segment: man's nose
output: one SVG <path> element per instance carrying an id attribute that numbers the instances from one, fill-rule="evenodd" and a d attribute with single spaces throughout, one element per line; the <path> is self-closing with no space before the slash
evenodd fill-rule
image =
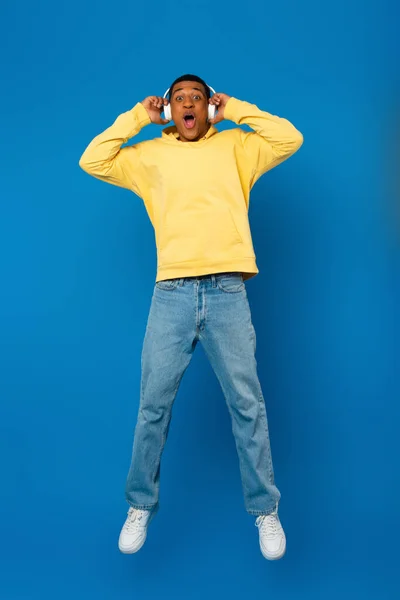
<path id="1" fill-rule="evenodd" d="M 193 106 L 193 102 L 191 98 L 189 97 L 185 99 L 184 104 L 184 106 L 187 110 L 187 108 L 191 108 Z"/>

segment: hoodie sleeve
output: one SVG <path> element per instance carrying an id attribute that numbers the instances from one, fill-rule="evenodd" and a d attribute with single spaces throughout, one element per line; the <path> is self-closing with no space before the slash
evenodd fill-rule
<path id="1" fill-rule="evenodd" d="M 141 103 L 137 103 L 132 109 L 118 116 L 114 123 L 103 132 L 95 137 L 90 143 L 79 160 L 80 167 L 86 172 L 94 177 L 117 186 L 129 189 L 140 196 L 140 144 L 125 147 L 121 149 L 122 144 L 126 142 L 132 137 L 138 134 L 143 127 L 151 122 L 146 110 Z"/>
<path id="2" fill-rule="evenodd" d="M 246 124 L 255 131 L 249 132 L 241 131 L 241 142 L 248 160 L 251 173 L 251 186 L 255 183 L 259 177 L 291 156 L 300 148 L 303 142 L 303 135 L 287 119 L 275 116 L 265 111 L 260 110 L 256 105 L 231 97 L 225 107 L 224 117 L 240 125 Z"/>

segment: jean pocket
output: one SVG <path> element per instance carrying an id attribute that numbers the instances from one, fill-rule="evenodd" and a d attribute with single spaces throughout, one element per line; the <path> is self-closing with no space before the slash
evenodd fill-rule
<path id="1" fill-rule="evenodd" d="M 171 279 L 161 280 L 157 282 L 156 282 L 155 286 L 159 289 L 166 290 L 172 290 L 176 288 L 178 284 L 179 280 L 178 278 L 175 278 Z"/>
<path id="2" fill-rule="evenodd" d="M 224 275 L 220 276 L 216 278 L 218 288 L 224 292 L 231 293 L 235 293 L 243 291 L 245 288 L 245 284 L 243 280 L 243 275 L 240 273 L 232 273 L 234 274 Z"/>

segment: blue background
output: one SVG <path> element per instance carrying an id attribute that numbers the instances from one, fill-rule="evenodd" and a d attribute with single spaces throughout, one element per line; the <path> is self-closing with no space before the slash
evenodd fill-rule
<path id="1" fill-rule="evenodd" d="M 394 574 L 398 556 L 399 516 L 399 212 L 398 173 L 400 129 L 396 3 L 295 1 L 209 4 L 109 2 L 7 2 L 1 3 L 1 212 L 0 216 L 1 284 L 1 449 L 2 453 L 0 591 L 4 600 L 65 598 L 90 599 L 148 598 L 201 599 L 266 597 L 295 600 L 398 598 L 399 590 Z M 163 94 L 173 79 L 187 71 L 197 73 L 218 89 L 292 121 L 305 137 L 299 153 L 258 181 L 251 196 L 250 218 L 260 274 L 246 284 L 257 334 L 257 360 L 268 412 L 277 484 L 282 494 L 280 513 L 289 544 L 284 560 L 271 564 L 260 554 L 254 521 L 244 510 L 237 457 L 222 391 L 199 345 L 179 390 L 162 466 L 161 507 L 143 550 L 135 556 L 122 556 L 116 542 L 127 511 L 124 495 L 139 397 L 141 348 L 156 271 L 155 236 L 141 200 L 129 192 L 91 178 L 78 168 L 79 158 L 90 140 L 146 95 Z M 141 139 L 158 136 L 161 130 L 152 124 L 141 133 Z"/>

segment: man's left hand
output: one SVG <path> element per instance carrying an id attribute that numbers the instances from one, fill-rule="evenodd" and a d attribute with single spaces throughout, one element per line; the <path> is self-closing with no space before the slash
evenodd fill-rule
<path id="1" fill-rule="evenodd" d="M 217 112 L 215 118 L 210 120 L 210 123 L 215 124 L 221 122 L 224 118 L 224 112 L 226 104 L 230 98 L 230 96 L 226 94 L 222 93 L 216 93 L 210 98 L 209 103 L 216 106 Z"/>

